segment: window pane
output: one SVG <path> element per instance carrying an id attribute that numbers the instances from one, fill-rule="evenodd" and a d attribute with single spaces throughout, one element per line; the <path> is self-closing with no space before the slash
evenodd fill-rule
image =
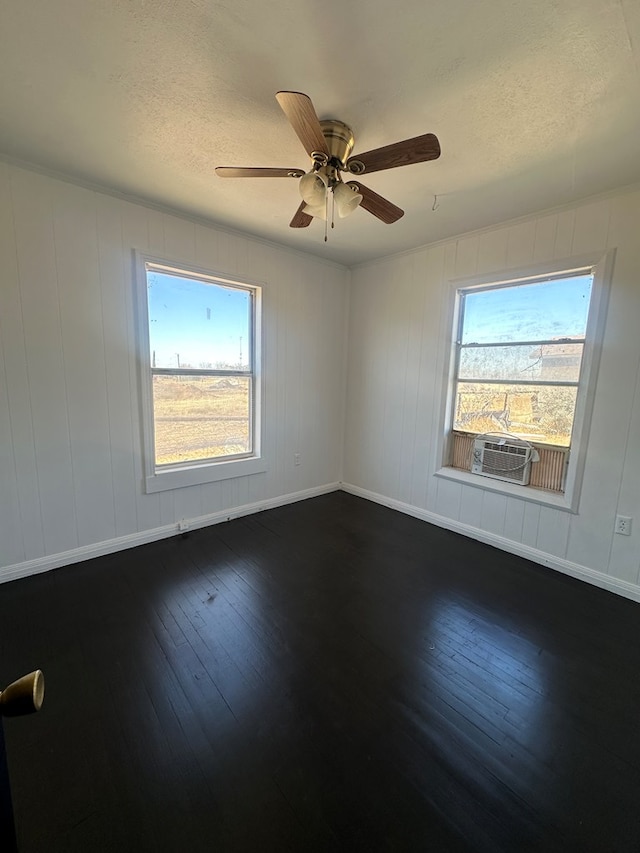
<path id="1" fill-rule="evenodd" d="M 520 386 L 516 384 L 486 385 L 480 383 L 458 382 L 456 390 L 454 417 L 454 429 L 477 433 L 490 432 L 508 432 L 528 440 L 565 446 L 570 445 L 577 391 L 577 387 L 550 386 Z"/>
<path id="2" fill-rule="evenodd" d="M 168 368 L 191 368 L 250 369 L 251 293 L 247 290 L 233 288 L 170 274 L 149 270 L 147 275 L 150 351 L 151 367 Z"/>
<path id="3" fill-rule="evenodd" d="M 530 284 L 521 284 L 485 290 L 467 292 L 464 297 L 464 323 L 462 343 L 484 343 L 535 340 L 551 340 L 555 338 L 585 337 L 592 282 L 591 274 Z"/>
<path id="4" fill-rule="evenodd" d="M 559 343 L 536 346 L 464 347 L 460 351 L 459 378 L 464 379 L 488 379 L 514 381 L 522 380 L 565 381 L 578 381 L 582 356 L 583 344 L 573 343 Z"/>
<path id="5" fill-rule="evenodd" d="M 153 376 L 153 388 L 156 458 L 156 465 L 172 464 L 247 453 L 251 453 L 250 426 L 250 378 L 237 376 L 220 377 L 164 376 Z"/>

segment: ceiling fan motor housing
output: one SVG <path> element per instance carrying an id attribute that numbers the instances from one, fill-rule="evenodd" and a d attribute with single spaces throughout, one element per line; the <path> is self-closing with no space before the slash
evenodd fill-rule
<path id="1" fill-rule="evenodd" d="M 339 165 L 340 168 L 344 168 L 354 146 L 354 136 L 351 128 L 341 121 L 332 119 L 320 121 L 322 132 L 325 138 L 329 156 L 329 161 L 338 161 L 333 165 Z"/>

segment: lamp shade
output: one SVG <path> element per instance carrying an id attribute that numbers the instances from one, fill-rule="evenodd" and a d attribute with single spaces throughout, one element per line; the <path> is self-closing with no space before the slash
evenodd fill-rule
<path id="1" fill-rule="evenodd" d="M 327 208 L 324 199 L 321 204 L 317 205 L 313 205 L 305 204 L 305 205 L 302 211 L 310 216 L 325 220 L 327 219 Z"/>
<path id="2" fill-rule="evenodd" d="M 299 182 L 299 187 L 300 195 L 307 204 L 314 207 L 320 205 L 324 205 L 328 183 L 326 176 L 316 171 L 311 171 L 302 176 Z"/>
<path id="3" fill-rule="evenodd" d="M 344 218 L 350 215 L 360 204 L 362 200 L 362 196 L 350 187 L 343 183 L 338 183 L 334 188 L 333 193 L 339 217 Z"/>

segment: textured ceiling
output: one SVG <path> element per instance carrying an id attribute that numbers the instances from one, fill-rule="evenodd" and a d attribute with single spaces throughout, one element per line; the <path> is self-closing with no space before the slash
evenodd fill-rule
<path id="1" fill-rule="evenodd" d="M 409 248 L 640 180 L 640 3 L 636 0 L 395 0 L 324 0 L 274 0 L 269 5 L 257 0 L 101 0 L 0 0 L 0 153 L 291 246 L 349 264 Z M 308 229 L 289 229 L 289 222 L 300 201 L 295 181 L 288 179 L 218 179 L 213 172 L 217 165 L 307 167 L 309 160 L 273 96 L 281 88 L 305 92 L 311 97 L 320 118 L 338 118 L 354 128 L 356 153 L 428 132 L 437 134 L 443 151 L 439 160 L 370 175 L 366 184 L 407 211 L 403 220 L 386 226 L 361 209 L 338 223 L 323 244 L 323 224 L 316 219 Z"/>

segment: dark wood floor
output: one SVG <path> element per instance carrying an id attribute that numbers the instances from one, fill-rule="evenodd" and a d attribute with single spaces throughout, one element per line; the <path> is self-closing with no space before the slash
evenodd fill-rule
<path id="1" fill-rule="evenodd" d="M 335 493 L 0 587 L 1 683 L 41 666 L 47 679 L 46 703 L 40 715 L 4 721 L 20 851 L 302 851 L 640 851 L 640 605 L 344 493 Z"/>

